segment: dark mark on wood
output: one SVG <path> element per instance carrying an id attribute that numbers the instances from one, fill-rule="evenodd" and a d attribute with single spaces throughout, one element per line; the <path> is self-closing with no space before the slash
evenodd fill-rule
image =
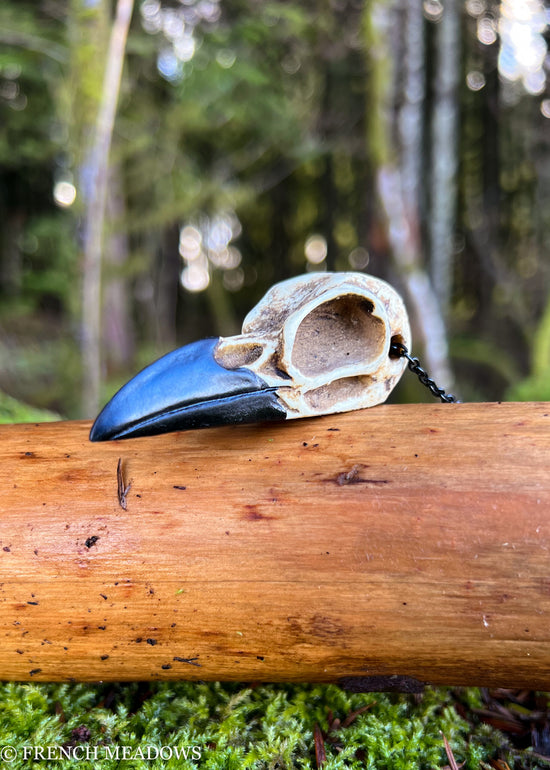
<path id="1" fill-rule="evenodd" d="M 180 485 L 174 485 L 173 488 L 175 489 L 182 490 L 186 490 L 186 486 Z"/>
<path id="2" fill-rule="evenodd" d="M 161 668 L 164 670 L 168 670 L 172 668 L 171 664 L 162 664 Z"/>
<path id="3" fill-rule="evenodd" d="M 10 547 L 6 546 L 4 546 L 2 550 L 7 553 L 11 552 L 11 551 Z"/>
<path id="4" fill-rule="evenodd" d="M 37 668 L 29 671 L 29 674 L 31 677 L 41 672 L 42 670 L 41 668 Z"/>
<path id="5" fill-rule="evenodd" d="M 174 661 L 186 663 L 192 665 L 199 667 L 201 667 L 201 664 L 197 663 L 198 657 L 186 658 L 181 657 L 177 656 L 174 656 L 173 659 Z"/>
<path id="6" fill-rule="evenodd" d="M 109 657 L 109 655 L 101 655 L 100 658 L 103 662 L 103 660 L 107 660 Z"/>
<path id="7" fill-rule="evenodd" d="M 360 478 L 355 482 L 352 483 L 356 483 L 371 484 L 376 485 L 382 485 L 391 483 L 390 480 L 370 479 L 364 479 Z"/>
<path id="8" fill-rule="evenodd" d="M 338 432 L 341 430 L 337 428 L 328 428 L 327 431 L 331 431 Z"/>
<path id="9" fill-rule="evenodd" d="M 95 535 L 90 537 L 85 541 L 85 546 L 89 549 L 95 545 L 100 538 L 98 538 L 100 537 Z"/>
<path id="10" fill-rule="evenodd" d="M 258 509 L 256 505 L 252 504 L 246 504 L 245 509 L 244 518 L 250 521 L 270 520 L 276 517 L 261 513 Z"/>
<path id="11" fill-rule="evenodd" d="M 152 646 L 154 646 L 158 643 L 156 639 L 151 638 L 147 638 L 146 643 Z"/>
<path id="12" fill-rule="evenodd" d="M 105 600 L 109 599 L 108 598 L 108 596 L 102 593 L 100 593 L 100 596 Z"/>
<path id="13" fill-rule="evenodd" d="M 37 601 L 27 601 L 27 604 L 32 605 L 37 605 L 40 603 Z"/>
<path id="14" fill-rule="evenodd" d="M 352 484 L 366 484 L 381 485 L 390 483 L 389 480 L 369 479 L 364 478 L 359 475 L 361 467 L 368 467 L 355 464 L 350 471 L 339 473 L 335 478 L 325 479 L 325 481 L 335 483 L 340 486 Z"/>
<path id="15" fill-rule="evenodd" d="M 315 635 L 324 638 L 343 634 L 345 629 L 334 620 L 329 617 L 317 614 L 312 618 L 312 630 Z"/>
<path id="16" fill-rule="evenodd" d="M 117 488 L 118 500 L 120 505 L 123 510 L 127 511 L 127 496 L 131 488 L 131 482 L 127 485 L 125 485 L 123 470 L 122 465 L 122 458 L 119 457 L 117 467 Z"/>
<path id="17" fill-rule="evenodd" d="M 343 472 L 337 475 L 336 482 L 339 486 L 353 483 L 357 483 L 357 479 L 359 472 L 360 465 L 354 465 L 351 470 L 347 472 Z"/>

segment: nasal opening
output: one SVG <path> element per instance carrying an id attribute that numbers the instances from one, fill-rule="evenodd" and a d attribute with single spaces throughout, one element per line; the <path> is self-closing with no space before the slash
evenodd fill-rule
<path id="1" fill-rule="evenodd" d="M 260 358 L 263 352 L 263 346 L 255 341 L 241 341 L 237 338 L 228 338 L 221 340 L 214 352 L 214 356 L 217 363 L 227 369 L 232 370 L 240 368 L 251 364 Z"/>

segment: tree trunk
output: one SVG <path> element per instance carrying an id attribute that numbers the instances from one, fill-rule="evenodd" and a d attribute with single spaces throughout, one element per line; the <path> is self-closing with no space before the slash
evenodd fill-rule
<path id="1" fill-rule="evenodd" d="M 100 396 L 101 372 L 101 265 L 110 149 L 122 72 L 127 35 L 133 9 L 133 0 L 118 0 L 115 19 L 113 23 L 103 82 L 103 89 L 87 171 L 89 178 L 84 227 L 83 262 L 82 350 L 83 372 L 83 413 L 88 416 L 97 412 Z"/>
<path id="2" fill-rule="evenodd" d="M 418 221 L 410 217 L 404 201 L 401 175 L 398 169 L 388 166 L 381 169 L 378 178 L 378 191 L 387 215 L 389 236 L 394 259 L 404 283 L 414 331 L 419 335 L 427 367 L 434 380 L 447 390 L 452 387 L 453 378 L 449 363 L 446 330 L 437 299 L 427 272 L 421 265 L 419 249 L 419 238 Z"/>
<path id="3" fill-rule="evenodd" d="M 129 298 L 127 268 L 129 253 L 128 237 L 125 227 L 125 216 L 126 210 L 120 175 L 120 168 L 114 164 L 109 171 L 109 188 L 107 193 L 109 205 L 109 222 L 108 245 L 105 261 L 108 272 L 105 278 L 105 285 L 103 307 L 103 335 L 106 360 L 115 371 L 127 370 L 131 365 L 133 359 L 135 346 L 134 331 Z"/>
<path id="4" fill-rule="evenodd" d="M 433 283 L 443 318 L 448 316 L 452 289 L 453 257 L 453 242 L 456 216 L 458 153 L 458 89 L 460 74 L 461 3 L 456 0 L 446 0 L 440 22 L 436 26 L 436 52 L 431 140 L 431 157 L 430 244 L 430 264 Z"/>
<path id="5" fill-rule="evenodd" d="M 398 117 L 399 139 L 401 151 L 402 184 L 404 201 L 408 210 L 417 223 L 418 232 L 420 231 L 421 207 L 424 195 L 423 185 L 425 161 L 423 149 L 424 135 L 425 87 L 425 24 L 422 0 L 408 0 L 406 4 L 405 36 L 403 72 L 404 77 L 402 99 Z"/>
<path id="6" fill-rule="evenodd" d="M 0 654 L 0 678 L 16 680 L 115 680 L 180 679 L 259 681 L 342 681 L 356 689 L 417 688 L 420 682 L 550 689 L 550 603 L 548 557 L 550 546 L 550 403 L 381 406 L 342 415 L 277 424 L 226 427 L 100 444 L 88 442 L 89 423 L 0 426 L 0 620 L 4 633 Z"/>
<path id="7" fill-rule="evenodd" d="M 410 310 L 414 335 L 419 337 L 426 365 L 432 377 L 446 389 L 452 388 L 453 378 L 449 363 L 446 330 L 434 290 L 424 263 L 418 200 L 414 198 L 420 194 L 419 161 L 414 155 L 419 149 L 419 142 L 422 135 L 423 105 L 423 75 L 416 47 L 423 45 L 422 20 L 418 18 L 419 8 L 416 0 L 410 0 L 407 6 L 406 38 L 403 42 L 404 49 L 393 55 L 392 38 L 396 34 L 395 13 L 401 10 L 398 4 L 379 1 L 372 4 L 366 19 L 367 38 L 370 60 L 369 92 L 373 101 L 370 107 L 368 122 L 369 148 L 377 166 L 377 184 L 378 194 L 388 221 L 388 237 L 394 262 L 404 286 Z M 402 69 L 405 91 L 401 93 L 402 83 L 395 75 L 398 65 Z M 399 132 L 394 124 L 398 114 Z M 383 86 L 389 80 L 393 87 Z M 388 77 L 388 71 L 393 73 L 393 79 Z M 416 126 L 411 135 L 413 121 Z"/>

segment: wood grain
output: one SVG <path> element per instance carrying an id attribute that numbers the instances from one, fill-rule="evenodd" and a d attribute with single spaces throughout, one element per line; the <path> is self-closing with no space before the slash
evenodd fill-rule
<path id="1" fill-rule="evenodd" d="M 19 680 L 125 680 L 180 679 L 263 681 L 337 681 L 344 677 L 363 677 L 365 687 L 419 682 L 494 685 L 550 689 L 550 403 L 385 406 L 342 415 L 277 424 L 227 427 L 101 444 L 88 442 L 89 422 L 0 426 L 0 678 Z"/>

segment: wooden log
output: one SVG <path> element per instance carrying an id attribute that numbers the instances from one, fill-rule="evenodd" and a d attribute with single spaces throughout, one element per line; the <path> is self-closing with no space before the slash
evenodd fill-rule
<path id="1" fill-rule="evenodd" d="M 182 679 L 260 681 L 338 681 L 348 677 L 363 688 L 416 687 L 416 683 L 496 685 L 550 689 L 550 403 L 382 406 L 337 416 L 264 425 L 226 427 L 100 444 L 88 442 L 89 422 L 0 426 L 0 624 L 0 678 L 14 680 L 127 680 Z"/>

